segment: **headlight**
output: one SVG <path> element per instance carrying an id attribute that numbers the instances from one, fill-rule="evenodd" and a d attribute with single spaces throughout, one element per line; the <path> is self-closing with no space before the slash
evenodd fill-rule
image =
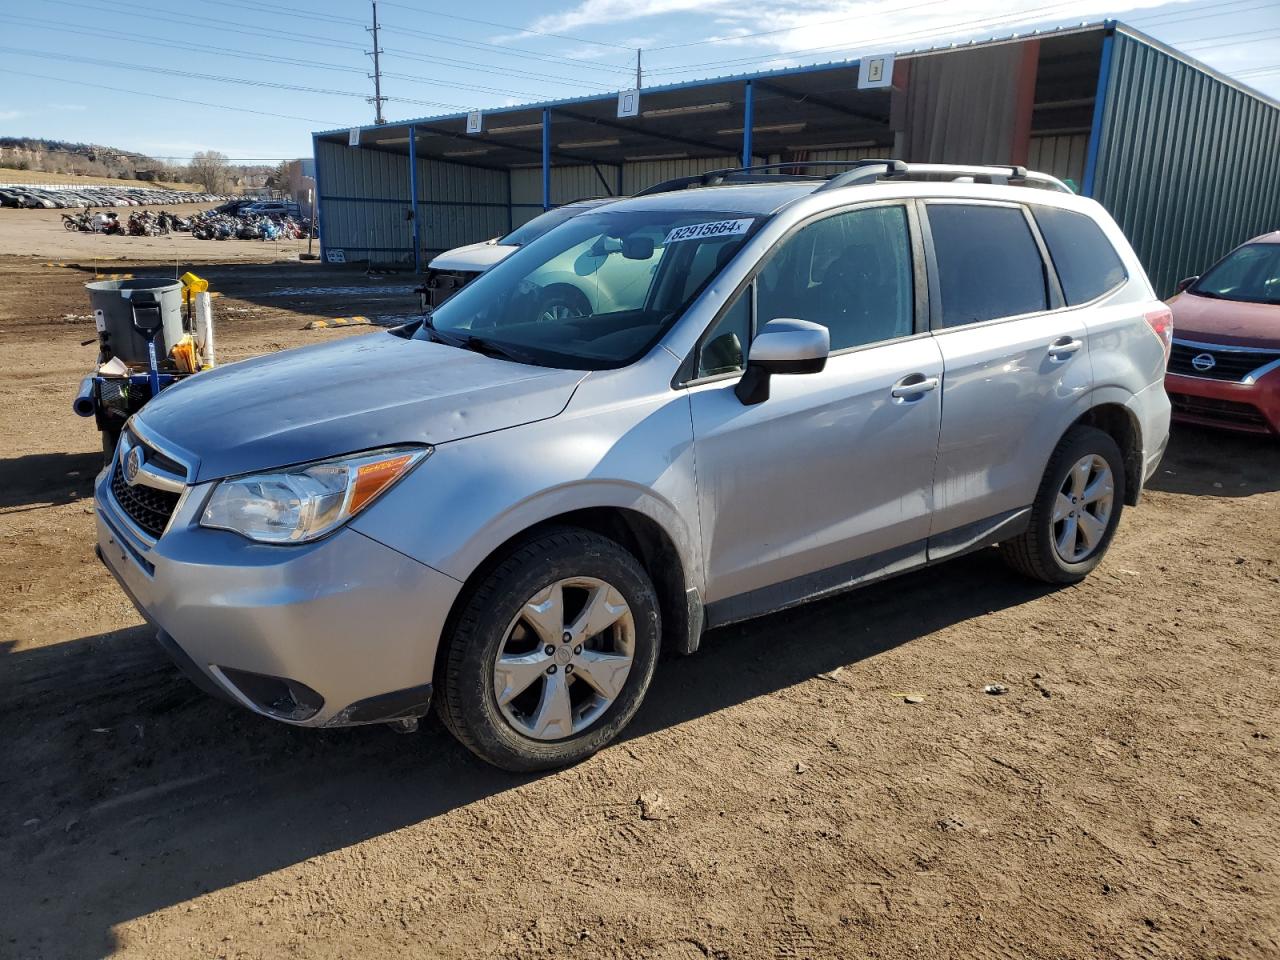
<path id="1" fill-rule="evenodd" d="M 360 512 L 433 451 L 428 447 L 382 449 L 275 471 L 222 480 L 215 489 L 204 510 L 200 523 L 203 527 L 228 530 L 258 542 L 280 544 L 308 542 L 329 534 Z"/>

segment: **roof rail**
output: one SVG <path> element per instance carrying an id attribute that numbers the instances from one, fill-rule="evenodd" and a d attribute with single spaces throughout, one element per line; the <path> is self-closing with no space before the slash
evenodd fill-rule
<path id="1" fill-rule="evenodd" d="M 634 196 L 644 196 L 693 188 L 733 183 L 776 182 L 780 180 L 825 180 L 816 192 L 850 186 L 871 184 L 884 179 L 907 180 L 950 180 L 981 178 L 994 185 L 1023 185 L 1069 193 L 1071 189 L 1060 180 L 1050 175 L 1033 171 L 1019 165 L 967 165 L 911 163 L 896 159 L 861 159 L 848 161 L 810 161 L 798 160 L 745 167 L 716 169 L 703 173 L 664 181 L 637 192 Z M 825 174 L 782 173 L 806 167 L 850 167 L 839 173 Z"/>
<path id="2" fill-rule="evenodd" d="M 850 186 L 871 184 L 887 178 L 898 180 L 956 180 L 982 177 L 992 184 L 1005 185 L 1025 185 L 1072 194 L 1071 189 L 1059 179 L 1048 174 L 1032 171 L 1021 165 L 972 165 L 909 163 L 898 160 L 886 160 L 867 164 L 828 179 L 816 192 Z"/>
<path id="3" fill-rule="evenodd" d="M 797 160 L 744 167 L 714 169 L 700 174 L 676 178 L 658 183 L 636 193 L 635 196 L 643 196 L 692 188 L 718 185 L 729 182 L 745 183 L 774 182 L 780 180 L 804 180 L 827 179 L 829 175 L 815 174 L 785 173 L 768 174 L 767 171 L 783 171 L 809 167 L 859 167 L 885 164 L 883 160 L 860 159 L 840 161 L 826 160 Z"/>

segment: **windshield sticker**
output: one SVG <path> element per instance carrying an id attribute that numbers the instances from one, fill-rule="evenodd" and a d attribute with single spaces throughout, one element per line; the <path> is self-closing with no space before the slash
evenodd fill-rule
<path id="1" fill-rule="evenodd" d="M 686 240 L 712 238 L 745 234 L 754 221 L 754 217 L 693 224 L 675 228 L 665 237 L 664 245 Z"/>

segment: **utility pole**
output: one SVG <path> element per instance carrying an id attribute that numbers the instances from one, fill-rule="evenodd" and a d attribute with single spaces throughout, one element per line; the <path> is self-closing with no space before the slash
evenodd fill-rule
<path id="1" fill-rule="evenodd" d="M 379 30 L 376 0 L 372 0 L 372 27 L 365 30 L 372 34 L 373 50 L 365 53 L 373 57 L 374 72 L 370 77 L 374 82 L 375 93 L 374 97 L 365 99 L 375 105 L 375 123 L 380 125 L 386 122 L 382 111 L 383 103 L 388 99 L 381 94 L 380 82 L 381 78 L 379 57 L 382 51 L 379 45 Z"/>
<path id="2" fill-rule="evenodd" d="M 642 50 L 637 47 L 636 54 L 636 65 L 635 88 L 638 92 L 642 85 L 642 73 L 641 60 Z"/>

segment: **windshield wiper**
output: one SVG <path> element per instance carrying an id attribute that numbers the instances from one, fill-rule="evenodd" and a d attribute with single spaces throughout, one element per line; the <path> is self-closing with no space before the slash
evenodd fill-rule
<path id="1" fill-rule="evenodd" d="M 534 362 L 529 355 L 489 340 L 469 334 L 441 331 L 436 328 L 431 314 L 423 318 L 423 326 L 429 333 L 432 339 L 446 345 L 486 355 L 524 364 L 530 364 Z"/>

